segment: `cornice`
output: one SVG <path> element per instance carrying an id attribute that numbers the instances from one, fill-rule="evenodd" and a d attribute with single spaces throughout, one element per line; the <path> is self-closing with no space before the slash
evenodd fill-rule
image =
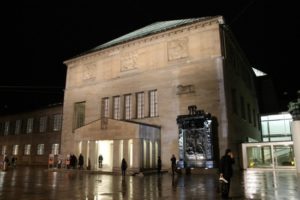
<path id="1" fill-rule="evenodd" d="M 110 47 L 86 54 L 63 62 L 66 65 L 70 67 L 74 65 L 79 62 L 80 63 L 84 62 L 88 60 L 91 60 L 97 57 L 107 54 L 107 56 L 113 56 L 117 54 L 122 50 L 131 47 L 139 45 L 148 43 L 162 38 L 169 37 L 182 33 L 187 32 L 193 31 L 201 28 L 215 24 L 222 24 L 224 23 L 222 15 L 212 19 L 210 19 L 203 21 L 197 22 L 187 25 L 169 30 L 158 33 L 156 33 L 152 35 L 140 38 L 137 38 L 133 40 Z"/>

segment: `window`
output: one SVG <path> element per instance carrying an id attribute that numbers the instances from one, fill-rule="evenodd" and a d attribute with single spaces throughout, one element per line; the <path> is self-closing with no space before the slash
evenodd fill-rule
<path id="1" fill-rule="evenodd" d="M 40 117 L 40 118 L 39 122 L 40 120 L 39 125 L 40 125 L 39 128 L 39 132 L 45 132 L 46 131 L 47 121 L 47 116 Z"/>
<path id="2" fill-rule="evenodd" d="M 15 135 L 16 135 L 20 134 L 21 126 L 21 120 L 16 120 L 15 127 Z"/>
<path id="3" fill-rule="evenodd" d="M 18 153 L 19 145 L 13 145 L 13 150 L 12 155 L 18 155 Z"/>
<path id="4" fill-rule="evenodd" d="M 254 127 L 256 127 L 256 112 L 254 108 L 253 110 L 253 119 Z"/>
<path id="5" fill-rule="evenodd" d="M 4 135 L 8 135 L 9 133 L 9 125 L 10 125 L 9 121 L 6 121 L 4 125 Z"/>
<path id="6" fill-rule="evenodd" d="M 101 112 L 101 116 L 104 117 L 108 118 L 109 116 L 109 99 L 110 98 L 106 97 L 102 99 L 102 107 L 101 105 L 102 110 Z"/>
<path id="7" fill-rule="evenodd" d="M 129 94 L 130 95 L 125 95 L 125 103 L 124 101 L 125 109 L 125 119 L 127 120 L 131 119 L 132 115 L 131 112 L 132 114 L 131 99 L 131 95 Z"/>
<path id="8" fill-rule="evenodd" d="M 150 91 L 149 94 L 149 101 L 150 113 L 150 117 L 157 117 L 158 115 L 158 103 L 157 90 L 152 90 L 154 91 Z"/>
<path id="9" fill-rule="evenodd" d="M 236 89 L 232 89 L 231 92 L 231 100 L 233 112 L 236 114 L 238 114 L 237 103 L 237 94 Z"/>
<path id="10" fill-rule="evenodd" d="M 78 102 L 80 103 L 75 103 L 74 120 L 73 128 L 75 129 L 80 127 L 84 126 L 85 118 L 85 102 Z"/>
<path id="11" fill-rule="evenodd" d="M 2 147 L 2 155 L 6 155 L 5 154 L 7 151 L 7 147 L 8 146 L 4 145 Z"/>
<path id="12" fill-rule="evenodd" d="M 262 131 L 263 141 L 291 141 L 292 139 L 292 135 L 290 123 L 292 122 L 292 116 L 289 114 L 279 114 L 275 115 L 261 116 L 261 127 Z"/>
<path id="13" fill-rule="evenodd" d="M 245 114 L 246 110 L 245 112 L 245 106 L 244 97 L 240 96 L 240 101 L 241 111 L 241 115 L 243 119 L 246 119 L 246 112 Z"/>
<path id="14" fill-rule="evenodd" d="M 137 107 L 137 118 L 144 118 L 144 93 L 142 92 L 138 93 L 137 94 L 137 105 L 136 103 Z"/>
<path id="15" fill-rule="evenodd" d="M 53 126 L 53 131 L 60 131 L 62 126 L 62 114 L 56 114 L 54 115 Z"/>
<path id="16" fill-rule="evenodd" d="M 33 118 L 29 118 L 28 120 L 27 118 L 27 124 L 26 133 L 32 133 L 33 131 Z"/>
<path id="17" fill-rule="evenodd" d="M 251 108 L 249 103 L 248 102 L 247 107 L 248 119 L 249 123 L 252 123 L 252 117 L 251 114 L 252 116 L 251 112 Z"/>
<path id="18" fill-rule="evenodd" d="M 37 147 L 37 155 L 44 155 L 44 144 L 38 144 Z"/>
<path id="19" fill-rule="evenodd" d="M 59 144 L 52 144 L 52 147 L 51 154 L 58 155 L 59 153 Z"/>
<path id="20" fill-rule="evenodd" d="M 118 119 L 116 120 L 120 119 L 120 98 L 119 96 L 115 96 L 114 98 L 113 96 L 113 119 Z"/>
<path id="21" fill-rule="evenodd" d="M 24 150 L 24 155 L 30 155 L 31 147 L 31 145 L 30 144 L 26 144 Z"/>

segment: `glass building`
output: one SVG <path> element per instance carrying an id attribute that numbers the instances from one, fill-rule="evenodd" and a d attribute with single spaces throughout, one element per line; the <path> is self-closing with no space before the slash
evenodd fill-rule
<path id="1" fill-rule="evenodd" d="M 261 116 L 262 134 L 262 139 L 264 142 L 283 141 L 292 141 L 291 124 L 292 120 L 292 116 L 288 113 L 282 113 L 278 114 Z"/>
<path id="2" fill-rule="evenodd" d="M 261 116 L 262 136 L 262 142 L 244 143 L 242 144 L 243 162 L 243 169 L 259 168 L 266 169 L 295 169 L 295 159 L 293 141 L 291 129 L 292 116 L 288 113 L 279 113 L 281 114 L 267 115 Z"/>

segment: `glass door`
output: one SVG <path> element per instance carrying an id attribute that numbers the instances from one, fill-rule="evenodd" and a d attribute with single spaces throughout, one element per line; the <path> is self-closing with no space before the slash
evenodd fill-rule
<path id="1" fill-rule="evenodd" d="M 249 146 L 251 147 L 247 147 L 247 154 L 248 164 L 248 168 L 268 168 L 272 167 L 272 159 L 271 146 Z"/>
<path id="2" fill-rule="evenodd" d="M 293 147 L 292 145 L 275 145 L 273 146 L 274 152 L 274 163 L 276 168 L 284 168 L 295 167 L 295 163 L 294 158 L 295 158 L 294 154 Z"/>

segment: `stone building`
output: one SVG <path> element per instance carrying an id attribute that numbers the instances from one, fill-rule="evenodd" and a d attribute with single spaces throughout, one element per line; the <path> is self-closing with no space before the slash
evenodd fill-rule
<path id="1" fill-rule="evenodd" d="M 14 157 L 17 158 L 17 165 L 47 165 L 49 154 L 58 155 L 60 150 L 61 131 L 62 123 L 62 111 L 63 109 L 62 104 L 56 104 L 48 107 L 25 112 L 4 115 L 0 116 L 0 141 L 1 159 L 6 153 L 10 158 Z"/>
<path id="2" fill-rule="evenodd" d="M 189 105 L 194 108 L 195 113 L 209 114 L 214 119 L 212 123 L 214 128 L 211 134 L 213 153 L 212 159 L 216 164 L 221 154 L 230 146 L 239 158 L 239 143 L 247 141 L 261 141 L 261 136 L 259 126 L 259 111 L 255 89 L 254 74 L 250 65 L 230 30 L 226 25 L 222 16 L 207 17 L 158 22 L 132 32 L 108 42 L 64 62 L 67 67 L 67 73 L 63 112 L 63 124 L 61 142 L 62 155 L 82 153 L 89 160 L 92 169 L 96 169 L 98 156 L 103 155 L 104 168 L 110 171 L 119 171 L 122 158 L 126 159 L 129 164 L 129 171 L 137 172 L 155 168 L 157 157 L 161 155 L 163 168 L 167 170 L 170 166 L 170 158 L 173 153 L 179 159 L 180 134 L 182 129 L 177 123 L 177 117 L 187 115 Z M 201 151 L 192 148 L 186 149 L 188 156 L 196 156 L 194 151 Z M 202 157 L 207 157 L 204 149 Z"/>

